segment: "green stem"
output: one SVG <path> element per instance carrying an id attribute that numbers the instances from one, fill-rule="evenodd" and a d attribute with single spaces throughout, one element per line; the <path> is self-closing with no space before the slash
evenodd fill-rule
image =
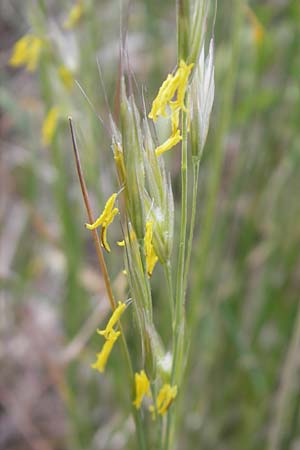
<path id="1" fill-rule="evenodd" d="M 177 0 L 177 25 L 178 47 L 178 61 L 182 60 L 187 61 L 188 54 L 189 48 L 190 21 L 190 4 L 189 0 Z"/>
<path id="2" fill-rule="evenodd" d="M 180 367 L 181 359 L 181 348 L 183 340 L 185 320 L 184 313 L 185 291 L 184 280 L 185 262 L 187 218 L 187 203 L 188 199 L 187 196 L 188 192 L 187 163 L 187 115 L 183 111 L 182 116 L 182 149 L 181 172 L 182 189 L 181 196 L 181 203 L 182 207 L 181 212 L 180 240 L 179 245 L 179 250 L 177 272 L 177 274 L 175 308 L 174 329 L 175 333 L 174 351 L 172 373 L 172 383 L 179 381 L 178 372 L 178 368 Z"/>
<path id="3" fill-rule="evenodd" d="M 140 411 L 136 410 L 135 406 L 131 402 L 131 411 L 133 415 L 135 424 L 138 443 L 140 450 L 147 450 L 147 446 L 145 436 L 143 424 L 141 415 Z M 128 372 L 128 382 L 132 387 L 132 392 L 134 392 L 134 374 L 131 360 L 126 339 L 123 330 L 121 323 L 119 321 L 119 326 L 121 333 L 121 343 L 122 351 L 126 364 Z"/>
<path id="4" fill-rule="evenodd" d="M 172 328 L 173 330 L 174 313 L 175 315 L 174 306 L 174 294 L 173 290 L 172 273 L 172 268 L 169 260 L 163 266 L 168 289 L 168 296 L 172 322 Z"/>
<path id="5" fill-rule="evenodd" d="M 147 450 L 147 446 L 145 436 L 143 424 L 141 415 L 140 411 L 136 410 L 135 406 L 131 403 L 131 412 L 132 412 L 135 424 L 137 438 L 139 449 L 143 450 Z M 134 392 L 134 374 L 128 347 L 121 323 L 119 323 L 119 327 L 121 332 L 121 347 L 124 359 L 125 359 L 127 368 L 128 382 L 132 387 L 132 392 Z"/>
<path id="6" fill-rule="evenodd" d="M 186 261 L 184 278 L 184 282 L 185 290 L 187 287 L 188 275 L 190 263 L 194 233 L 195 225 L 196 213 L 196 209 L 198 189 L 199 170 L 200 164 L 200 160 L 196 160 L 195 163 L 193 160 L 193 181 L 192 204 L 191 219 L 189 237 L 188 241 Z"/>
<path id="7" fill-rule="evenodd" d="M 184 308 L 185 298 L 185 287 L 184 283 L 185 263 L 187 219 L 187 200 L 188 188 L 187 165 L 187 114 L 182 111 L 182 148 L 181 171 L 181 180 L 182 184 L 181 197 L 181 203 L 182 207 L 181 212 L 181 220 L 180 233 L 179 250 L 177 272 L 176 294 L 175 305 L 175 314 L 173 326 L 173 359 L 171 379 L 171 385 L 175 384 L 180 385 L 181 374 L 179 372 L 182 367 L 184 335 L 185 331 L 185 312 Z M 167 422 L 165 446 L 165 450 L 169 450 L 172 446 L 172 439 L 174 431 L 175 415 L 176 409 L 174 408 L 169 410 L 167 416 Z"/>
<path id="8" fill-rule="evenodd" d="M 156 420 L 158 423 L 158 430 L 156 438 L 156 447 L 154 447 L 158 450 L 163 450 L 163 427 L 162 418 L 158 413 L 157 405 L 155 400 L 157 397 L 157 389 L 154 381 L 152 384 L 151 382 L 151 393 L 153 401 L 154 411 L 155 416 Z"/>

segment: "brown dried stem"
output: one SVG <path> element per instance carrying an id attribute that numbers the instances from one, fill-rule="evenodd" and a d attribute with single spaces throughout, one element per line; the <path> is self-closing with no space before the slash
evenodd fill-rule
<path id="1" fill-rule="evenodd" d="M 94 218 L 91 207 L 88 193 L 81 166 L 76 140 L 75 134 L 71 117 L 69 117 L 69 122 L 72 140 L 74 154 L 77 172 L 80 184 L 84 202 L 86 209 L 89 223 L 94 223 Z M 92 234 L 95 246 L 99 264 L 104 280 L 107 293 L 110 303 L 112 310 L 116 309 L 116 302 L 112 291 L 110 279 L 105 261 L 102 250 L 97 230 L 92 230 Z"/>

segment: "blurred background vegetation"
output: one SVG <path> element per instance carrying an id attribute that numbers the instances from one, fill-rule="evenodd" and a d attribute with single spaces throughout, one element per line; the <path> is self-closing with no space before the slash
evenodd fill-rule
<path id="1" fill-rule="evenodd" d="M 109 135 L 101 124 L 95 110 L 105 119 L 109 108 L 117 113 L 117 85 L 119 66 L 120 9 L 118 0 L 83 0 L 83 14 L 77 25 L 67 31 L 63 25 L 73 3 L 69 1 L 36 1 L 2 0 L 0 4 L 0 179 L 1 193 L 0 216 L 0 450 L 135 449 L 133 424 L 122 405 L 128 402 L 128 388 L 124 385 L 119 350 L 114 353 L 104 376 L 89 369 L 98 345 L 95 330 L 109 311 L 90 236 L 83 226 L 86 218 L 75 173 L 67 120 L 69 114 L 74 117 L 85 175 L 96 215 L 116 185 Z M 215 31 L 216 90 L 212 121 L 201 170 L 196 239 L 190 274 L 189 298 L 198 297 L 200 320 L 192 345 L 193 356 L 187 380 L 178 448 L 211 450 L 300 449 L 300 293 L 300 176 L 300 90 L 300 0 L 275 0 L 255 1 L 229 0 L 219 2 Z M 144 90 L 148 107 L 166 74 L 173 69 L 176 59 L 175 0 L 132 0 L 129 6 L 123 2 L 123 23 L 128 31 L 128 53 L 139 91 Z M 38 34 L 46 43 L 37 70 L 33 73 L 8 65 L 14 43 L 27 32 Z M 125 288 L 121 250 L 115 247 L 107 259 L 116 292 L 121 296 Z M 158 270 L 154 277 L 156 319 L 162 336 L 168 337 L 164 327 L 164 293 L 161 289 L 161 274 Z M 43 145 L 41 131 L 44 119 L 52 106 L 60 109 L 58 126 L 49 145 Z M 167 159 L 172 174 L 175 200 L 179 206 L 179 153 L 174 151 Z M 62 64 L 72 77 L 68 82 L 61 75 Z M 73 79 L 77 80 L 94 107 L 90 105 Z M 110 240 L 121 238 L 117 225 Z"/>

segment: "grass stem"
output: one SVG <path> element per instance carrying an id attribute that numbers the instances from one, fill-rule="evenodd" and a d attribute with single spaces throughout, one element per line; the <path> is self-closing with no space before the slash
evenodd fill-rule
<path id="1" fill-rule="evenodd" d="M 185 289 L 184 282 L 187 224 L 188 181 L 187 172 L 187 149 L 188 145 L 187 126 L 187 114 L 182 111 L 182 148 L 181 171 L 181 203 L 182 207 L 181 212 L 180 238 L 177 271 L 176 295 L 175 300 L 175 314 L 173 326 L 173 359 L 171 378 L 171 384 L 180 386 L 181 374 L 179 372 L 182 368 L 184 335 L 185 331 L 185 312 L 184 308 L 185 298 Z M 167 419 L 166 436 L 164 449 L 169 450 L 172 446 L 172 439 L 174 431 L 175 418 L 176 408 L 168 410 Z"/>
<path id="2" fill-rule="evenodd" d="M 187 252 L 185 268 L 184 279 L 184 283 L 185 289 L 187 288 L 188 276 L 190 262 L 192 250 L 193 241 L 195 225 L 196 213 L 198 186 L 199 174 L 200 160 L 195 161 L 197 162 L 193 162 L 193 183 L 192 202 L 192 206 L 190 226 L 189 236 L 187 248 Z"/>
<path id="3" fill-rule="evenodd" d="M 175 311 L 174 310 L 174 295 L 173 288 L 172 271 L 172 267 L 170 263 L 170 260 L 163 265 L 163 267 L 168 289 L 168 295 L 170 310 L 171 312 L 172 328 L 173 329 Z"/>

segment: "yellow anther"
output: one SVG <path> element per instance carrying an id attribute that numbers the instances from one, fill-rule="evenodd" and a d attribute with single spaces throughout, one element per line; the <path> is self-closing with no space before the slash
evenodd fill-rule
<path id="1" fill-rule="evenodd" d="M 121 333 L 118 331 L 111 330 L 111 331 L 102 348 L 100 352 L 101 353 L 96 354 L 97 358 L 96 362 L 91 365 L 92 368 L 97 370 L 101 373 L 104 372 L 107 362 L 108 358 L 117 339 L 120 335 Z"/>
<path id="2" fill-rule="evenodd" d="M 157 96 L 152 104 L 152 108 L 149 114 L 149 118 L 153 119 L 155 122 L 159 116 L 166 116 L 166 108 L 168 104 L 173 110 L 177 109 L 181 109 L 185 110 L 184 101 L 186 91 L 188 83 L 188 79 L 194 63 L 188 65 L 181 59 L 179 67 L 174 75 L 170 74 L 167 77 L 160 88 Z M 177 97 L 173 102 L 172 100 L 177 90 Z"/>
<path id="3" fill-rule="evenodd" d="M 179 128 L 174 135 L 173 135 L 162 144 L 156 148 L 155 152 L 157 156 L 159 156 L 163 153 L 169 150 L 182 140 L 182 137 L 180 133 L 180 132 Z"/>
<path id="4" fill-rule="evenodd" d="M 151 276 L 154 268 L 158 260 L 158 258 L 156 254 L 152 243 L 153 233 L 153 221 L 148 221 L 146 224 L 146 230 L 144 240 L 144 246 L 146 259 L 146 263 L 148 276 Z"/>
<path id="5" fill-rule="evenodd" d="M 157 120 L 158 116 L 166 116 L 166 108 L 174 96 L 179 84 L 179 76 L 177 72 L 175 75 L 169 74 L 167 78 L 163 83 L 159 90 L 158 94 L 152 104 L 152 108 L 149 114 L 149 118 L 153 119 L 153 122 Z"/>
<path id="6" fill-rule="evenodd" d="M 135 373 L 135 385 L 136 397 L 133 403 L 136 408 L 136 409 L 140 409 L 143 398 L 146 396 L 150 397 L 151 396 L 150 387 L 150 383 L 144 370 L 141 370 L 140 373 Z"/>
<path id="7" fill-rule="evenodd" d="M 118 208 L 114 208 L 114 205 L 117 195 L 115 192 L 107 201 L 104 208 L 103 212 L 93 224 L 86 224 L 86 229 L 93 230 L 102 225 L 101 236 L 101 243 L 107 252 L 110 252 L 110 247 L 107 241 L 107 230 L 108 226 L 112 223 L 114 218 L 119 211 Z"/>
<path id="8" fill-rule="evenodd" d="M 114 158 L 118 174 L 121 184 L 124 184 L 126 179 L 126 171 L 124 162 L 124 158 L 121 145 L 119 144 L 115 144 L 113 145 L 114 151 Z"/>
<path id="9" fill-rule="evenodd" d="M 97 359 L 95 363 L 90 366 L 100 372 L 103 372 L 105 368 L 108 358 L 112 350 L 114 344 L 117 339 L 121 333 L 120 331 L 115 331 L 114 327 L 119 320 L 126 307 L 126 303 L 118 302 L 118 305 L 113 312 L 112 315 L 107 324 L 105 330 L 97 330 L 97 333 L 103 336 L 106 340 L 103 346 L 101 351 L 97 355 Z"/>
<path id="10" fill-rule="evenodd" d="M 167 411 L 176 397 L 177 395 L 178 389 L 176 385 L 172 386 L 169 384 L 164 384 L 160 390 L 156 399 L 156 408 L 159 414 L 162 415 L 166 414 Z M 155 409 L 154 405 L 150 405 L 149 409 L 152 413 L 152 418 L 155 419 Z"/>
<path id="11" fill-rule="evenodd" d="M 179 75 L 179 81 L 177 93 L 177 97 L 175 101 L 176 102 L 172 102 L 172 107 L 176 109 L 181 109 L 185 111 L 186 111 L 186 106 L 185 108 L 184 102 L 189 76 L 194 65 L 193 63 L 192 63 L 188 65 L 182 60 L 180 62 L 179 68 L 177 72 Z"/>
<path id="12" fill-rule="evenodd" d="M 170 149 L 182 140 L 179 128 L 179 113 L 181 110 L 186 112 L 187 109 L 184 103 L 189 77 L 194 63 L 188 65 L 181 59 L 178 69 L 174 75 L 170 74 L 168 76 L 160 88 L 157 96 L 153 102 L 149 117 L 155 121 L 157 120 L 158 116 L 166 116 L 166 107 L 169 106 L 171 111 L 171 116 L 172 134 L 165 142 L 156 148 L 156 155 L 158 156 Z M 172 98 L 177 94 L 175 99 Z"/>
<path id="13" fill-rule="evenodd" d="M 118 302 L 118 306 L 116 308 L 113 312 L 111 317 L 108 322 L 105 329 L 103 330 L 97 330 L 97 333 L 103 336 L 107 339 L 109 339 L 110 333 L 115 330 L 113 330 L 113 328 L 119 320 L 121 316 L 126 308 L 126 304 L 121 302 Z"/>

